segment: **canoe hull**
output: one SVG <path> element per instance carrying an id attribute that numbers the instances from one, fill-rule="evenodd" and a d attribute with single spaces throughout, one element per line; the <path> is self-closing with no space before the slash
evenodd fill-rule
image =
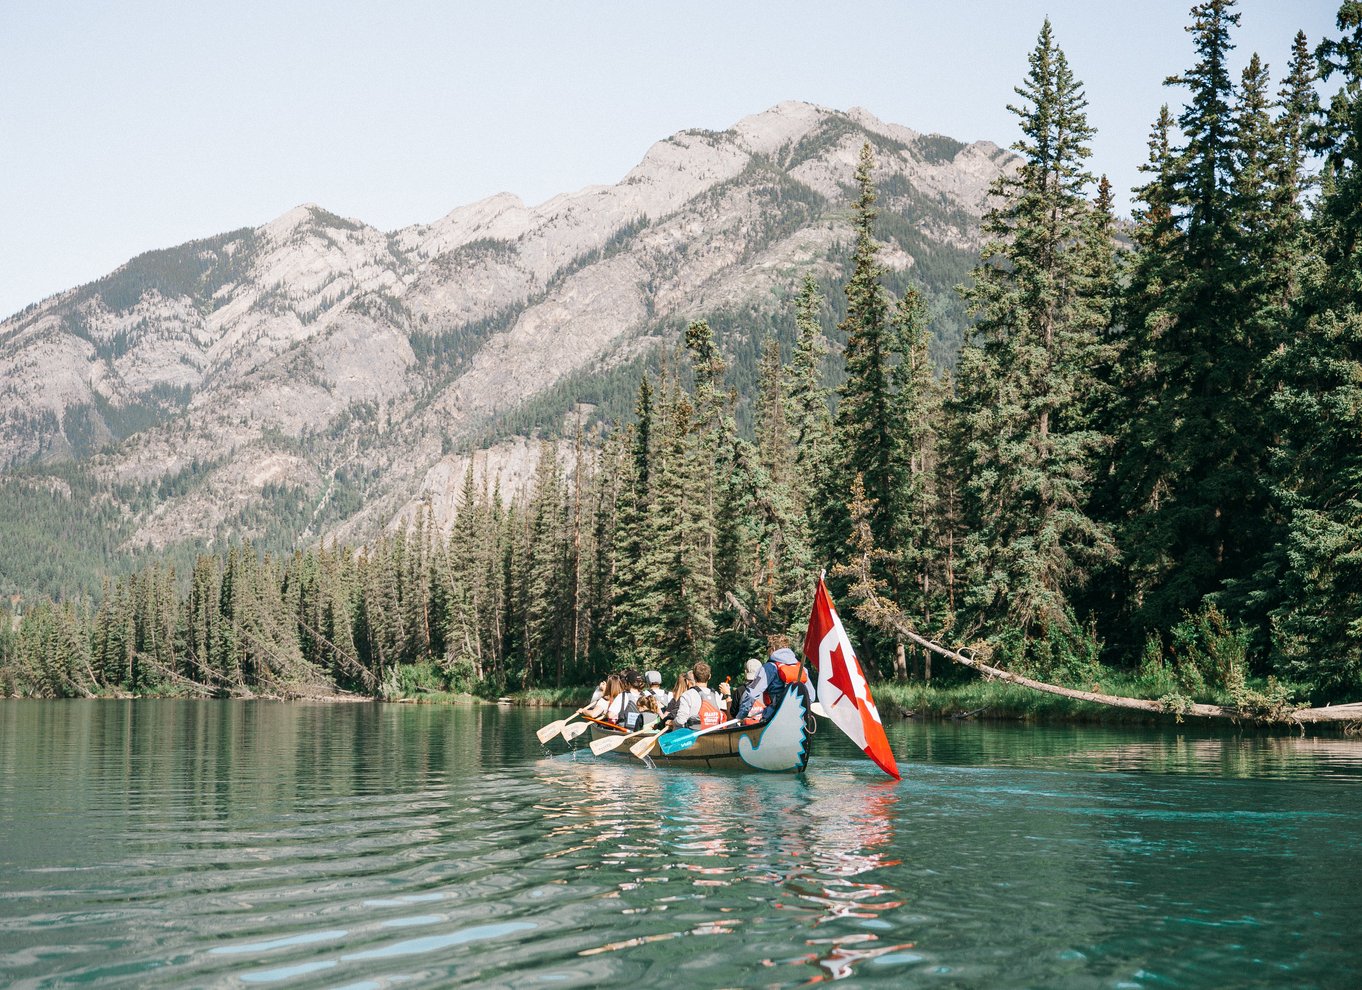
<path id="1" fill-rule="evenodd" d="M 802 692 L 792 690 L 787 692 L 776 715 L 767 723 L 746 727 L 741 726 L 709 733 L 697 738 L 691 746 L 667 755 L 656 746 L 650 758 L 656 766 L 699 769 L 755 770 L 769 772 L 802 773 L 808 763 L 808 732 L 806 724 L 806 703 Z"/>

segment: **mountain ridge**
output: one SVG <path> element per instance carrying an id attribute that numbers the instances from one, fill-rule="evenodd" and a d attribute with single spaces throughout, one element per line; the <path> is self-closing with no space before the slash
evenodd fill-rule
<path id="1" fill-rule="evenodd" d="M 964 323 L 950 290 L 976 252 L 987 187 L 1012 159 L 991 142 L 964 143 L 880 121 L 867 112 L 787 102 L 742 119 L 727 131 L 685 130 L 655 143 L 618 184 L 589 186 L 530 207 L 508 192 L 458 207 L 434 221 L 385 232 L 306 202 L 269 222 L 142 254 L 103 278 L 51 297 L 0 323 L 0 482 L 66 465 L 101 486 L 164 494 L 117 498 L 128 511 L 124 551 L 263 535 L 272 524 L 251 521 L 283 498 L 298 521 L 290 539 L 358 538 L 393 519 L 459 456 L 487 443 L 517 417 L 557 423 L 576 407 L 619 407 L 629 369 L 640 370 L 689 318 L 715 317 L 723 344 L 740 370 L 764 332 L 785 333 L 789 292 L 806 271 L 834 288 L 849 239 L 847 194 L 862 141 L 876 145 L 887 268 L 900 281 L 912 274 L 936 303 L 941 358 Z M 496 448 L 481 460 L 495 474 Z"/>

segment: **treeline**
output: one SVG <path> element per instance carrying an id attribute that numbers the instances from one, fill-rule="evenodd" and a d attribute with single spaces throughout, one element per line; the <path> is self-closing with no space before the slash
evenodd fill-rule
<path id="1" fill-rule="evenodd" d="M 876 587 L 931 638 L 987 648 L 993 663 L 1051 680 L 1089 680 L 1114 666 L 1190 692 L 1272 676 L 1319 700 L 1362 694 L 1362 2 L 1341 4 L 1338 37 L 1311 48 L 1302 35 L 1278 84 L 1255 55 L 1237 80 L 1230 75 L 1234 0 L 1207 0 L 1191 10 L 1196 63 L 1175 80 L 1187 103 L 1156 118 L 1126 249 L 1118 251 L 1111 186 L 1088 171 L 1091 138 L 1083 88 L 1045 23 L 1018 92 L 1020 166 L 997 181 L 984 225 L 988 241 L 962 295 L 975 327 L 951 375 L 936 375 L 929 353 L 928 309 L 917 290 L 894 291 L 877 257 L 874 157 L 867 145 L 855 174 L 854 237 L 844 288 L 844 380 L 829 389 L 820 289 L 807 277 L 795 301 L 796 345 L 786 361 L 773 336 L 764 350 L 747 432 L 711 326 L 697 321 L 657 375 L 643 377 L 631 424 L 543 450 L 533 485 L 510 498 L 469 469 L 450 534 L 422 517 L 358 550 L 328 545 L 276 559 L 243 546 L 198 560 L 185 591 L 165 567 L 109 585 L 98 604 L 38 604 L 0 640 L 7 692 L 69 695 L 103 690 L 294 691 L 329 683 L 366 692 L 397 691 L 416 677 L 483 691 L 586 681 L 617 665 L 673 668 L 702 656 L 731 674 L 771 630 L 801 631 L 817 571 L 851 560 L 869 558 Z M 928 659 L 879 632 L 859 630 L 865 660 L 880 677 L 932 676 Z M 1325 106 L 1316 97 L 1319 79 L 1337 87 Z"/>

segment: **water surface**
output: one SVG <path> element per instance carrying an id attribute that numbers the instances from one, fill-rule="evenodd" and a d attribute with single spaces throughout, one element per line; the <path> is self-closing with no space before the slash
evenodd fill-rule
<path id="1" fill-rule="evenodd" d="M 805 777 L 686 773 L 576 755 L 545 755 L 532 730 L 557 714 L 500 708 L 145 701 L 139 702 L 0 702 L 0 985 L 303 987 L 566 986 L 786 986 L 849 977 L 853 983 L 946 987 L 1351 987 L 1361 985 L 1362 742 L 1349 739 L 1158 730 L 901 723 L 890 728 L 905 780 L 897 785 L 826 730 L 817 736 Z"/>

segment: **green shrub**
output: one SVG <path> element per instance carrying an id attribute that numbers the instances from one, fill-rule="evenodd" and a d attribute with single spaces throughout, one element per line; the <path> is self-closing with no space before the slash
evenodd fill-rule
<path id="1" fill-rule="evenodd" d="M 1169 650 L 1175 676 L 1184 693 L 1193 695 L 1222 690 L 1232 695 L 1243 690 L 1246 682 L 1249 633 L 1244 628 L 1233 628 L 1226 617 L 1212 604 L 1206 604 L 1199 614 L 1184 613 L 1184 619 L 1171 629 Z"/>
<path id="2" fill-rule="evenodd" d="M 1161 698 L 1176 694 L 1179 688 L 1179 682 L 1170 666 L 1165 660 L 1162 639 L 1157 633 L 1151 633 L 1146 642 L 1135 685 L 1137 691 L 1142 697 Z"/>
<path id="3" fill-rule="evenodd" d="M 442 662 L 440 668 L 444 683 L 444 689 L 460 693 L 473 693 L 479 684 L 476 665 L 472 659 L 464 656 L 447 656 Z"/>

